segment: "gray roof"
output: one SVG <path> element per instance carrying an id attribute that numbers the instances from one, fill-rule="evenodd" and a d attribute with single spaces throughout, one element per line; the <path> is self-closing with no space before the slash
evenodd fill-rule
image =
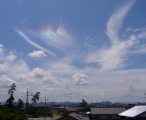
<path id="1" fill-rule="evenodd" d="M 118 114 L 126 110 L 124 109 L 126 108 L 91 108 L 91 114 Z"/>
<path id="2" fill-rule="evenodd" d="M 76 113 L 71 113 L 68 115 L 78 120 L 89 120 L 89 118 L 87 117 L 83 117 L 83 116 Z"/>
<path id="3" fill-rule="evenodd" d="M 135 117 L 145 112 L 146 112 L 146 105 L 142 105 L 140 106 L 136 106 L 123 112 L 119 114 L 120 116 L 131 117 Z"/>
<path id="4" fill-rule="evenodd" d="M 75 112 L 75 111 L 79 111 L 79 110 L 83 108 L 81 107 L 66 107 L 66 109 L 65 107 L 66 111 Z"/>

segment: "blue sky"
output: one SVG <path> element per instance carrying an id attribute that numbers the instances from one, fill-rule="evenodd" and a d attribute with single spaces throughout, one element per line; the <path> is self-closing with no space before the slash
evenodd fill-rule
<path id="1" fill-rule="evenodd" d="M 51 101 L 79 101 L 83 98 L 90 102 L 106 100 L 115 101 L 145 101 L 144 96 L 146 85 L 145 76 L 146 68 L 146 15 L 144 12 L 146 8 L 146 0 L 91 0 L 43 0 L 15 0 L 11 1 L 5 0 L 1 0 L 0 3 L 0 88 L 2 92 L 0 95 L 3 100 L 7 99 L 6 91 L 11 83 L 15 82 L 17 86 L 17 90 L 15 94 L 16 98 L 20 97 L 25 100 L 25 95 L 20 93 L 25 93 L 27 88 L 32 92 L 41 91 L 41 98 L 47 97 Z"/>

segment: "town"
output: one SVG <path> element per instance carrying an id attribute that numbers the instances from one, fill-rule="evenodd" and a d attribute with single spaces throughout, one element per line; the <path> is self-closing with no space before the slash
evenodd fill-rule
<path id="1" fill-rule="evenodd" d="M 27 96 L 26 101 L 24 104 L 23 100 L 19 99 L 18 102 L 14 102 L 14 94 L 16 90 L 16 85 L 14 82 L 10 87 L 8 91 L 9 98 L 7 99 L 5 103 L 1 104 L 0 105 L 0 120 L 142 120 L 146 119 L 146 103 L 113 103 L 109 101 L 104 101 L 96 103 L 87 103 L 87 101 L 83 99 L 82 99 L 80 103 L 66 102 L 45 102 L 39 102 L 38 103 L 41 92 L 36 92 L 36 94 L 32 95 L 31 103 L 28 102 L 28 93 Z"/>

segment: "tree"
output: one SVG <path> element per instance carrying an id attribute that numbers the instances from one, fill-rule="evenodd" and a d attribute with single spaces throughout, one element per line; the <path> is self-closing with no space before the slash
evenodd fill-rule
<path id="1" fill-rule="evenodd" d="M 23 108 L 24 107 L 24 103 L 23 100 L 19 99 L 17 103 L 18 107 L 19 108 Z"/>
<path id="2" fill-rule="evenodd" d="M 15 89 L 16 91 L 16 86 L 14 82 L 13 85 L 12 83 L 8 91 L 8 95 L 10 95 L 8 99 L 6 101 L 6 105 L 11 108 L 13 107 L 14 96 L 13 96 Z"/>
<path id="3" fill-rule="evenodd" d="M 83 98 L 82 101 L 80 104 L 81 107 L 87 107 L 88 105 L 88 104 Z"/>
<path id="4" fill-rule="evenodd" d="M 40 92 L 36 92 L 35 96 L 34 94 L 31 100 L 33 103 L 36 103 L 38 100 L 39 102 Z"/>
<path id="5" fill-rule="evenodd" d="M 80 105 L 83 109 L 83 113 L 84 112 L 90 111 L 90 107 L 87 102 L 83 99 L 82 98 L 82 103 L 81 101 Z"/>

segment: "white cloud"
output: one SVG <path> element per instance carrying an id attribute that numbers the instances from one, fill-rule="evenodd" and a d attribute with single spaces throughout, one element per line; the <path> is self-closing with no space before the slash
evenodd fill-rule
<path id="1" fill-rule="evenodd" d="M 87 75 L 82 73 L 77 73 L 73 75 L 73 82 L 74 82 L 78 85 L 87 85 L 88 84 Z"/>
<path id="2" fill-rule="evenodd" d="M 5 75 L 1 75 L 3 76 L 0 76 L 0 87 L 4 88 L 8 88 L 12 83 L 14 83 L 16 82 L 9 77 Z"/>
<path id="3" fill-rule="evenodd" d="M 0 46 L 0 55 L 3 51 L 4 47 L 1 43 Z"/>
<path id="4" fill-rule="evenodd" d="M 135 0 L 130 0 L 130 1 L 121 7 L 116 10 L 115 11 L 114 13 L 110 18 L 107 25 L 107 30 L 106 32 L 112 43 L 112 44 L 116 44 L 120 42 L 121 39 L 119 37 L 119 32 L 122 26 L 124 19 L 126 16 L 128 12 L 134 3 Z"/>
<path id="5" fill-rule="evenodd" d="M 45 71 L 43 69 L 39 68 L 34 68 L 32 71 L 32 76 L 35 77 L 39 77 L 40 78 L 44 76 L 45 75 Z"/>
<path id="6" fill-rule="evenodd" d="M 6 64 L 0 64 L 0 71 L 2 72 L 8 69 Z"/>
<path id="7" fill-rule="evenodd" d="M 45 51 L 39 50 L 38 51 L 34 51 L 28 54 L 29 57 L 34 58 L 38 58 L 45 57 L 47 55 L 43 52 Z"/>
<path id="8" fill-rule="evenodd" d="M 28 38 L 30 37 L 26 37 L 28 36 L 23 33 L 23 32 L 16 29 L 15 31 L 22 37 L 27 41 L 25 42 L 27 42 L 31 45 L 39 49 L 44 51 L 54 57 L 56 57 L 56 55 L 52 52 L 48 50 L 36 43 L 30 39 Z"/>
<path id="9" fill-rule="evenodd" d="M 9 52 L 9 54 L 6 58 L 8 62 L 12 62 L 17 58 L 15 54 L 11 52 L 10 54 Z"/>
<path id="10" fill-rule="evenodd" d="M 79 101 L 83 98 L 88 100 L 90 102 L 97 100 L 103 100 L 122 101 L 131 100 L 134 98 L 135 101 L 141 100 L 140 101 L 144 100 L 142 94 L 144 93 L 146 81 L 145 82 L 146 74 L 145 75 L 146 70 L 144 69 L 140 70 L 140 69 L 131 70 L 109 71 L 100 71 L 99 69 L 91 68 L 76 68 L 70 64 L 70 62 L 66 59 L 58 61 L 45 68 L 35 67 L 37 68 L 30 69 L 27 63 L 23 60 L 19 60 L 16 58 L 18 62 L 14 64 L 15 63 L 9 63 L 4 61 L 3 59 L 3 63 L 0 65 L 3 70 L 3 74 L 0 74 L 0 85 L 1 85 L 0 89 L 4 89 L 6 91 L 8 86 L 9 85 L 14 82 L 15 82 L 17 86 L 16 97 L 16 101 L 18 97 L 19 98 L 25 99 L 25 93 L 27 88 L 28 88 L 30 92 L 40 91 L 41 93 L 41 97 L 47 96 L 51 96 L 50 101 Z M 17 94 L 17 92 L 24 92 L 24 95 Z M 133 89 L 134 87 L 134 92 L 131 92 L 131 85 Z M 6 98 L 7 94 L 7 92 L 6 94 L 2 96 L 6 96 L 3 98 Z M 127 100 L 127 97 L 124 96 L 128 96 Z"/>
<path id="11" fill-rule="evenodd" d="M 139 33 L 137 37 L 140 39 L 146 39 L 146 30 L 145 30 L 143 31 L 142 31 Z"/>
<path id="12" fill-rule="evenodd" d="M 121 38 L 119 34 L 120 34 L 120 32 L 124 19 L 128 13 L 128 12 L 134 3 L 134 0 L 131 0 L 129 1 L 121 7 L 116 10 L 110 18 L 107 24 L 107 29 L 106 33 L 110 39 L 111 45 L 110 47 L 97 50 L 95 52 L 88 54 L 86 60 L 84 61 L 88 63 L 92 63 L 93 62 L 98 64 L 98 66 L 100 66 L 102 70 L 113 70 L 118 69 L 123 67 L 126 60 L 127 60 L 127 56 L 130 52 L 129 49 L 138 43 L 137 37 L 134 35 L 132 35 L 125 39 Z"/>
<path id="13" fill-rule="evenodd" d="M 112 45 L 112 47 L 108 49 L 104 49 L 100 51 L 99 50 L 98 56 L 99 54 L 98 63 L 99 64 L 100 64 L 102 69 L 105 70 L 112 70 L 120 68 L 124 66 L 124 63 L 127 59 L 127 55 L 129 52 L 129 48 L 136 44 L 137 42 L 136 38 L 134 36 L 130 38 L 127 41 L 118 43 L 117 45 Z"/>
<path id="14" fill-rule="evenodd" d="M 102 69 L 109 70 L 117 69 L 117 68 L 121 67 L 124 62 L 125 62 L 128 50 L 128 49 L 136 43 L 136 38 L 135 40 L 134 36 L 124 41 L 119 37 L 119 33 L 121 26 L 122 28 L 123 21 L 128 12 L 132 6 L 134 2 L 133 0 L 131 0 L 131 1 L 127 3 L 115 11 L 114 13 L 109 20 L 107 26 L 107 34 L 110 39 L 110 40 L 112 44 L 110 48 L 102 50 L 99 54 L 99 61 L 98 61 L 102 68 Z"/>
<path id="15" fill-rule="evenodd" d="M 57 49 L 61 51 L 62 51 L 67 54 L 68 52 L 69 54 L 69 50 L 70 52 L 73 47 L 74 49 L 75 41 L 72 37 L 62 26 L 58 26 L 57 29 L 50 28 L 52 27 L 50 26 L 48 27 L 46 28 L 48 29 L 45 29 L 37 31 L 28 31 L 30 34 L 35 35 L 38 37 L 39 36 L 41 41 L 42 41 L 46 44 L 50 46 L 52 46 Z"/>

